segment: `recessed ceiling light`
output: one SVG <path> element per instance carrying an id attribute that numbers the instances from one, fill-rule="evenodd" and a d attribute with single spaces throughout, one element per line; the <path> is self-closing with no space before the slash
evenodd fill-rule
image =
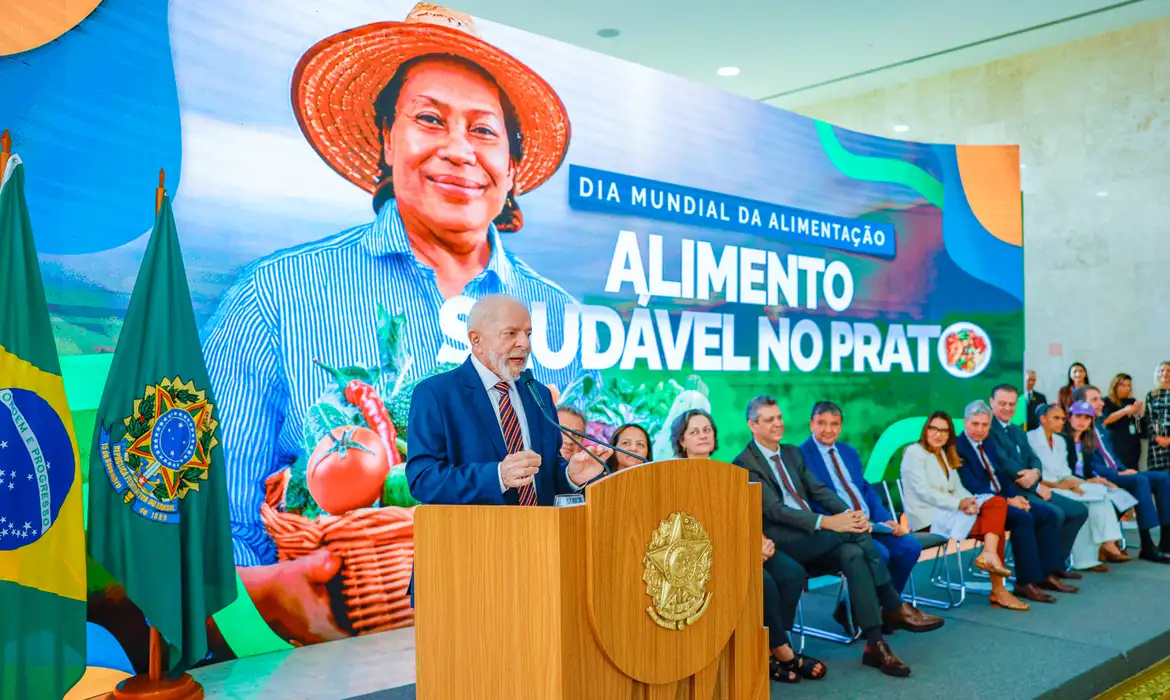
<path id="1" fill-rule="evenodd" d="M 608 39 L 616 37 L 620 34 L 620 30 L 613 28 L 604 28 L 597 31 L 596 33 L 599 37 Z"/>
<path id="2" fill-rule="evenodd" d="M 740 72 L 740 68 L 732 66 L 728 66 L 726 67 L 722 67 L 717 70 L 717 74 L 724 77 L 732 77 L 737 76 Z"/>
<path id="3" fill-rule="evenodd" d="M 909 126 L 902 124 L 893 126 L 893 131 L 900 133 L 903 133 L 909 131 Z"/>
<path id="4" fill-rule="evenodd" d="M 1109 193 L 1106 191 L 1097 191 L 1096 196 L 1101 198 L 1108 197 Z"/>

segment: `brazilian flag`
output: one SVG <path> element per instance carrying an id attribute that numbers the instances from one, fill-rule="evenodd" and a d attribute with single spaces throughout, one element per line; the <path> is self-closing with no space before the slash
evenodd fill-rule
<path id="1" fill-rule="evenodd" d="M 0 700 L 60 699 L 83 675 L 86 665 L 86 568 L 79 453 L 65 392 L 24 193 L 24 170 L 17 157 L 11 156 L 0 195 L 0 452 Z"/>

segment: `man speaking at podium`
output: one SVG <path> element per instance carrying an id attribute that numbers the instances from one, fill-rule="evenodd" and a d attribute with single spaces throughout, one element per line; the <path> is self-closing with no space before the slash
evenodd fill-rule
<path id="1" fill-rule="evenodd" d="M 412 497 L 425 504 L 553 505 L 556 494 L 575 493 L 603 472 L 602 463 L 613 451 L 596 445 L 566 461 L 560 455 L 562 434 L 550 416 L 551 392 L 524 373 L 530 353 L 531 318 L 526 305 L 516 298 L 493 294 L 477 301 L 468 315 L 467 324 L 471 356 L 460 367 L 420 382 L 414 390 L 408 422 L 406 471 Z"/>

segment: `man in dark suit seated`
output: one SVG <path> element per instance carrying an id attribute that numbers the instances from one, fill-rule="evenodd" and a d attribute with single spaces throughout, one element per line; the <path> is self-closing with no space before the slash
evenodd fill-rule
<path id="1" fill-rule="evenodd" d="M 1011 534 L 1010 542 L 1015 556 L 1016 597 L 1038 602 L 1055 603 L 1057 598 L 1040 589 L 1072 593 L 1080 589 L 1062 582 L 1056 573 L 1066 570 L 1060 546 L 1060 533 L 1056 509 L 1046 503 L 1031 503 L 997 460 L 998 456 L 994 445 L 989 439 L 992 417 L 991 408 L 984 401 L 974 401 L 964 411 L 964 430 L 955 443 L 962 465 L 958 471 L 963 486 L 973 495 L 990 494 L 1003 496 L 1009 504 L 1006 525 Z"/>
<path id="2" fill-rule="evenodd" d="M 1027 370 L 1025 375 L 1026 427 L 1028 431 L 1034 430 L 1040 426 L 1040 419 L 1037 411 L 1048 404 L 1046 396 L 1040 392 L 1035 390 L 1035 386 L 1037 382 L 1037 376 L 1034 370 Z"/>
<path id="3" fill-rule="evenodd" d="M 596 445 L 565 460 L 560 454 L 562 436 L 557 426 L 544 417 L 534 395 L 516 382 L 529 361 L 531 321 L 526 305 L 514 297 L 494 295 L 481 298 L 473 305 L 467 320 L 471 356 L 458 368 L 421 381 L 414 390 L 408 424 L 408 457 L 406 472 L 412 497 L 426 504 L 553 505 L 556 494 L 575 493 L 602 473 L 602 467 L 589 452 L 604 461 L 613 451 Z M 536 384 L 546 409 L 554 405 L 548 388 Z"/>
<path id="4" fill-rule="evenodd" d="M 841 571 L 845 576 L 856 620 L 867 639 L 861 662 L 891 676 L 909 676 L 910 668 L 895 656 L 884 636 L 884 630 L 905 629 L 917 631 L 934 626 L 935 622 L 901 600 L 890 582 L 890 575 L 868 532 L 869 522 L 863 512 L 849 509 L 833 492 L 810 473 L 798 447 L 780 444 L 784 429 L 782 413 L 775 399 L 769 396 L 759 396 L 750 401 L 747 408 L 748 425 L 754 438 L 733 462 L 749 471 L 750 479 L 762 485 L 763 534 L 774 542 L 776 549 L 802 565 Z M 812 505 L 822 507 L 829 515 L 814 513 Z"/>
<path id="5" fill-rule="evenodd" d="M 831 401 L 820 401 L 814 405 L 810 420 L 811 437 L 800 446 L 805 465 L 819 481 L 833 490 L 839 499 L 854 510 L 863 512 L 871 525 L 880 524 L 892 532 L 871 533 L 875 545 L 887 565 L 894 589 L 901 595 L 922 551 L 921 545 L 894 517 L 884 503 L 877 490 L 864 479 L 864 469 L 858 452 L 851 446 L 838 440 L 842 429 L 843 419 L 841 408 Z M 942 626 L 944 620 L 937 618 L 936 628 Z M 813 507 L 819 512 L 825 512 L 818 506 Z"/>
<path id="6" fill-rule="evenodd" d="M 1067 561 L 1072 551 L 1077 535 L 1088 520 L 1088 508 L 1084 503 L 1065 498 L 1053 498 L 1052 490 L 1041 481 L 1042 467 L 1040 459 L 1033 450 L 1025 432 L 1017 425 L 1012 423 L 1018 403 L 1018 390 L 1010 384 L 1000 384 L 993 389 L 991 395 L 991 407 L 993 415 L 989 440 L 994 445 L 998 458 L 998 464 L 1012 479 L 1021 494 L 1033 505 L 1048 505 L 1056 511 L 1060 533 L 1060 552 L 1062 561 Z M 1081 579 L 1083 574 L 1063 568 L 1056 573 L 1060 579 Z"/>

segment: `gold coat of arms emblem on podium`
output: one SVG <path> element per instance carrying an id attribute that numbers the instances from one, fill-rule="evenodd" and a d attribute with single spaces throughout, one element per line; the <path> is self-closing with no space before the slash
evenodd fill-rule
<path id="1" fill-rule="evenodd" d="M 697 621 L 707 609 L 712 594 L 706 590 L 706 584 L 710 581 L 712 565 L 712 547 L 709 535 L 701 523 L 691 515 L 681 511 L 672 514 L 660 522 L 646 547 L 643 580 L 653 604 L 646 611 L 655 623 L 667 629 L 681 630 Z"/>

